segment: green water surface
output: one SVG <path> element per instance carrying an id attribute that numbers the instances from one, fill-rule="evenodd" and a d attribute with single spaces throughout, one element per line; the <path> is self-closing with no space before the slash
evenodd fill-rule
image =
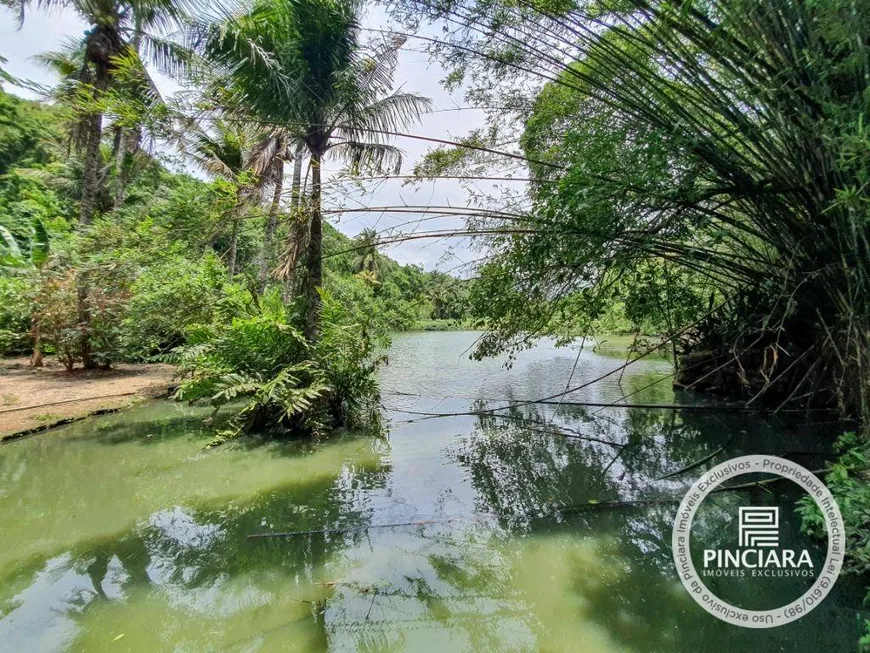
<path id="1" fill-rule="evenodd" d="M 467 351 L 479 334 L 464 332 L 397 334 L 382 376 L 383 400 L 391 428 L 386 439 L 344 432 L 319 442 L 278 443 L 246 440 L 203 453 L 212 432 L 203 422 L 209 411 L 157 401 L 120 414 L 89 420 L 0 447 L 0 651 L 235 651 L 462 651 L 695 652 L 854 651 L 859 633 L 859 593 L 848 581 L 840 582 L 823 605 L 796 623 L 772 630 L 746 631 L 717 621 L 692 602 L 679 582 L 671 559 L 670 538 L 675 506 L 668 503 L 589 509 L 590 503 L 680 496 L 703 468 L 671 478 L 661 478 L 716 452 L 705 468 L 732 456 L 754 453 L 784 454 L 811 468 L 823 465 L 831 436 L 843 428 L 831 418 L 769 418 L 723 410 L 679 410 L 527 404 L 493 415 L 442 416 L 549 396 L 617 369 L 624 355 L 542 345 L 522 353 L 508 370 L 500 360 L 468 361 Z M 627 395 L 633 403 L 688 404 L 712 400 L 670 390 L 671 363 L 661 358 L 644 360 L 568 396 L 570 402 L 610 403 Z M 754 609 L 784 603 L 804 591 L 804 581 L 778 581 L 751 589 L 727 580 L 710 584 L 724 597 Z M 824 552 L 801 535 L 792 508 L 794 492 L 786 488 L 758 493 L 757 502 L 781 506 L 785 542 Z M 699 537 L 719 541 L 730 526 L 727 517 L 745 497 L 727 493 L 708 506 Z M 319 531 L 276 538 L 249 538 L 256 533 Z"/>

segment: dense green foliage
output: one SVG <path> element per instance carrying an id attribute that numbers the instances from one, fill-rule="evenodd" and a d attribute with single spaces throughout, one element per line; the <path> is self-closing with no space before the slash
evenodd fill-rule
<path id="1" fill-rule="evenodd" d="M 141 149 L 125 168 L 124 201 L 115 205 L 113 151 L 108 142 L 100 148 L 101 174 L 93 223 L 82 226 L 79 220 L 81 153 L 66 147 L 68 108 L 21 100 L 2 91 L 0 101 L 4 115 L 0 135 L 4 148 L 4 171 L 0 178 L 0 346 L 6 355 L 33 352 L 33 364 L 40 365 L 42 353 L 56 356 L 69 370 L 86 362 L 105 368 L 118 361 L 180 360 L 185 379 L 177 396 L 193 401 L 209 401 L 216 406 L 249 396 L 251 402 L 232 423 L 235 430 L 322 432 L 337 425 L 358 425 L 375 420 L 377 351 L 390 331 L 413 328 L 418 320 L 463 317 L 466 306 L 463 281 L 397 263 L 377 251 L 377 237 L 366 233 L 355 241 L 324 224 L 322 333 L 315 346 L 301 336 L 304 300 L 294 288 L 272 274 L 262 280 L 262 270 L 278 270 L 280 249 L 264 244 L 265 224 L 274 217 L 274 240 L 283 242 L 293 238 L 294 216 L 281 203 L 270 218 L 252 191 L 240 205 L 238 188 L 252 188 L 252 173 L 242 171 L 236 178 L 217 174 L 211 182 L 173 171 Z M 231 251 L 233 274 L 228 268 Z"/>
<path id="2" fill-rule="evenodd" d="M 870 446 L 864 438 L 860 438 L 854 433 L 846 433 L 836 442 L 835 451 L 841 456 L 831 466 L 824 478 L 825 483 L 835 498 L 842 514 L 846 530 L 848 546 L 844 567 L 845 573 L 866 576 L 870 573 L 870 484 L 868 480 L 870 472 Z M 824 518 L 814 501 L 808 496 L 799 501 L 799 511 L 803 519 L 802 530 L 821 539 L 827 539 L 828 535 Z M 865 635 L 861 641 L 862 651 L 870 649 L 870 620 L 865 620 Z M 870 589 L 864 602 L 870 601 Z"/>
<path id="3" fill-rule="evenodd" d="M 39 292 L 48 312 L 62 306 L 69 325 L 56 327 L 70 336 L 77 323 L 74 297 L 64 290 L 78 269 L 95 276 L 109 269 L 122 286 L 111 291 L 123 305 L 123 310 L 111 319 L 120 336 L 104 354 L 108 360 L 146 360 L 184 343 L 187 326 L 210 323 L 216 314 L 236 303 L 251 303 L 249 287 L 256 277 L 256 257 L 262 242 L 262 215 L 242 220 L 238 254 L 240 274 L 228 284 L 225 262 L 231 227 L 224 218 L 229 189 L 223 180 L 206 182 L 187 175 L 173 173 L 151 158 L 130 183 L 124 205 L 84 234 L 75 232 L 78 171 L 74 157 L 66 161 L 58 112 L 34 102 L 20 100 L 7 93 L 0 93 L 0 101 L 11 112 L 0 128 L 0 138 L 10 144 L 7 152 L 22 152 L 0 178 L 0 227 L 13 239 L 0 245 L 11 256 L 10 242 L 20 257 L 28 258 L 35 224 L 45 225 L 51 245 L 52 258 L 40 276 L 29 260 L 3 261 L 5 273 L 0 276 L 0 290 L 7 299 L 0 306 L 0 326 L 7 341 L 5 354 L 29 352 L 30 317 L 34 293 Z M 361 258 L 363 246 L 326 224 L 324 246 L 327 287 L 336 297 L 365 298 L 388 330 L 412 329 L 418 320 L 462 318 L 465 314 L 464 282 L 412 266 L 402 266 L 373 249 Z"/>
<path id="4" fill-rule="evenodd" d="M 651 281 L 650 291 L 665 299 L 666 320 L 654 319 L 666 334 L 689 332 L 686 347 L 735 372 L 729 392 L 747 398 L 764 395 L 775 401 L 830 406 L 861 418 L 870 407 L 870 315 L 867 182 L 870 174 L 868 131 L 868 5 L 847 0 L 759 2 L 584 2 L 516 4 L 465 0 L 450 5 L 410 0 L 398 3 L 398 12 L 414 24 L 423 15 L 444 25 L 444 43 L 438 46 L 456 77 L 471 87 L 470 100 L 490 109 L 492 130 L 478 149 L 459 157 L 436 151 L 422 168 L 428 176 L 479 170 L 487 158 L 504 170 L 503 143 L 517 136 L 520 148 L 506 153 L 523 159 L 531 175 L 528 210 L 481 211 L 472 226 L 485 232 L 492 256 L 481 272 L 486 290 L 477 305 L 489 318 L 495 332 L 483 344 L 484 354 L 521 344 L 539 335 L 564 333 L 566 324 L 580 326 L 602 313 L 619 284 Z M 625 310 L 651 317 L 648 307 L 662 313 L 659 300 Z"/>
<path id="5" fill-rule="evenodd" d="M 224 405 L 244 400 L 245 404 L 233 419 L 229 428 L 219 433 L 213 443 L 219 444 L 244 432 L 285 432 L 322 434 L 338 425 L 356 427 L 379 424 L 379 395 L 374 375 L 379 361 L 376 348 L 387 344 L 385 326 L 370 309 L 369 297 L 364 294 L 338 301 L 327 292 L 323 293 L 324 327 L 320 338 L 313 346 L 294 325 L 300 323 L 288 311 L 276 289 L 244 309 L 229 322 L 197 326 L 189 331 L 187 344 L 178 351 L 179 369 L 184 379 L 176 394 L 176 398 L 194 402 L 208 402 L 217 410 Z"/>

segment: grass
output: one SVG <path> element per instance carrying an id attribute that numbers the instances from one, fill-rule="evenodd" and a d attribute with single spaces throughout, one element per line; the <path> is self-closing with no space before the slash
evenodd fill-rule
<path id="1" fill-rule="evenodd" d="M 44 423 L 48 422 L 55 421 L 63 417 L 61 414 L 48 413 L 35 414 L 34 418 L 37 422 Z"/>

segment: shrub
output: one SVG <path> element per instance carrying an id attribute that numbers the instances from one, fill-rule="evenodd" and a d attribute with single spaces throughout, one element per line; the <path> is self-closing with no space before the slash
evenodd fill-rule
<path id="1" fill-rule="evenodd" d="M 142 359 L 166 352 L 183 344 L 187 327 L 196 324 L 209 324 L 212 320 L 214 307 L 221 295 L 221 290 L 226 274 L 225 269 L 215 255 L 210 254 L 197 261 L 190 261 L 180 256 L 175 256 L 152 267 L 144 269 L 132 285 L 130 303 L 123 322 L 125 355 L 132 359 Z"/>
<path id="2" fill-rule="evenodd" d="M 35 308 L 34 315 L 38 323 L 40 335 L 47 350 L 55 353 L 58 359 L 68 370 L 72 370 L 76 362 L 81 360 L 82 331 L 79 324 L 77 306 L 77 287 L 75 274 L 72 269 L 48 269 L 41 279 L 35 298 Z"/>
<path id="3" fill-rule="evenodd" d="M 844 567 L 845 573 L 867 576 L 870 571 L 870 478 L 870 443 L 854 433 L 846 433 L 838 439 L 834 450 L 840 455 L 825 475 L 825 483 L 835 498 L 842 514 L 847 536 L 847 551 Z M 815 537 L 828 538 L 824 517 L 814 502 L 808 495 L 798 503 L 798 511 L 802 518 L 802 530 Z M 865 634 L 861 641 L 861 651 L 870 651 L 870 620 L 865 620 Z M 870 603 L 870 589 L 864 601 Z"/>
<path id="4" fill-rule="evenodd" d="M 129 300 L 130 273 L 123 264 L 115 262 L 101 262 L 75 267 L 63 265 L 56 261 L 51 265 L 47 266 L 40 275 L 34 299 L 33 319 L 37 322 L 39 332 L 47 351 L 53 351 L 68 370 L 72 370 L 76 362 L 106 368 L 122 357 L 123 330 L 121 326 Z"/>
<path id="5" fill-rule="evenodd" d="M 19 354 L 30 352 L 30 319 L 29 304 L 27 299 L 31 286 L 30 278 L 22 277 L 0 276 L 0 355 Z"/>
<path id="6" fill-rule="evenodd" d="M 389 346 L 387 327 L 372 306 L 364 303 L 345 303 L 328 292 L 322 292 L 322 335 L 315 348 L 315 356 L 324 372 L 326 380 L 332 391 L 328 397 L 331 417 L 339 425 L 353 427 L 373 426 L 380 427 L 379 401 L 380 397 L 377 381 L 377 369 L 386 358 L 378 352 Z"/>
<path id="7" fill-rule="evenodd" d="M 313 347 L 289 319 L 277 289 L 252 303 L 249 313 L 224 322 L 192 327 L 188 333 L 188 344 L 176 351 L 182 381 L 175 395 L 175 399 L 212 405 L 216 412 L 227 404 L 242 402 L 228 428 L 218 433 L 210 446 L 220 444 L 243 433 L 317 435 L 339 426 L 361 426 L 377 423 L 377 387 L 375 376 L 378 361 L 373 357 L 374 339 L 369 325 L 324 293 L 322 338 Z"/>

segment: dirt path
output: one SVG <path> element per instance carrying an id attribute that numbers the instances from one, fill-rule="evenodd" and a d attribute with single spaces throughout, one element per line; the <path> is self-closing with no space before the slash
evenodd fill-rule
<path id="1" fill-rule="evenodd" d="M 58 363 L 47 360 L 44 369 L 29 368 L 27 358 L 0 360 L 0 440 L 13 434 L 54 424 L 102 410 L 118 409 L 129 405 L 142 398 L 163 395 L 172 384 L 173 368 L 164 364 L 142 365 L 119 364 L 110 370 L 75 370 L 69 373 Z"/>

